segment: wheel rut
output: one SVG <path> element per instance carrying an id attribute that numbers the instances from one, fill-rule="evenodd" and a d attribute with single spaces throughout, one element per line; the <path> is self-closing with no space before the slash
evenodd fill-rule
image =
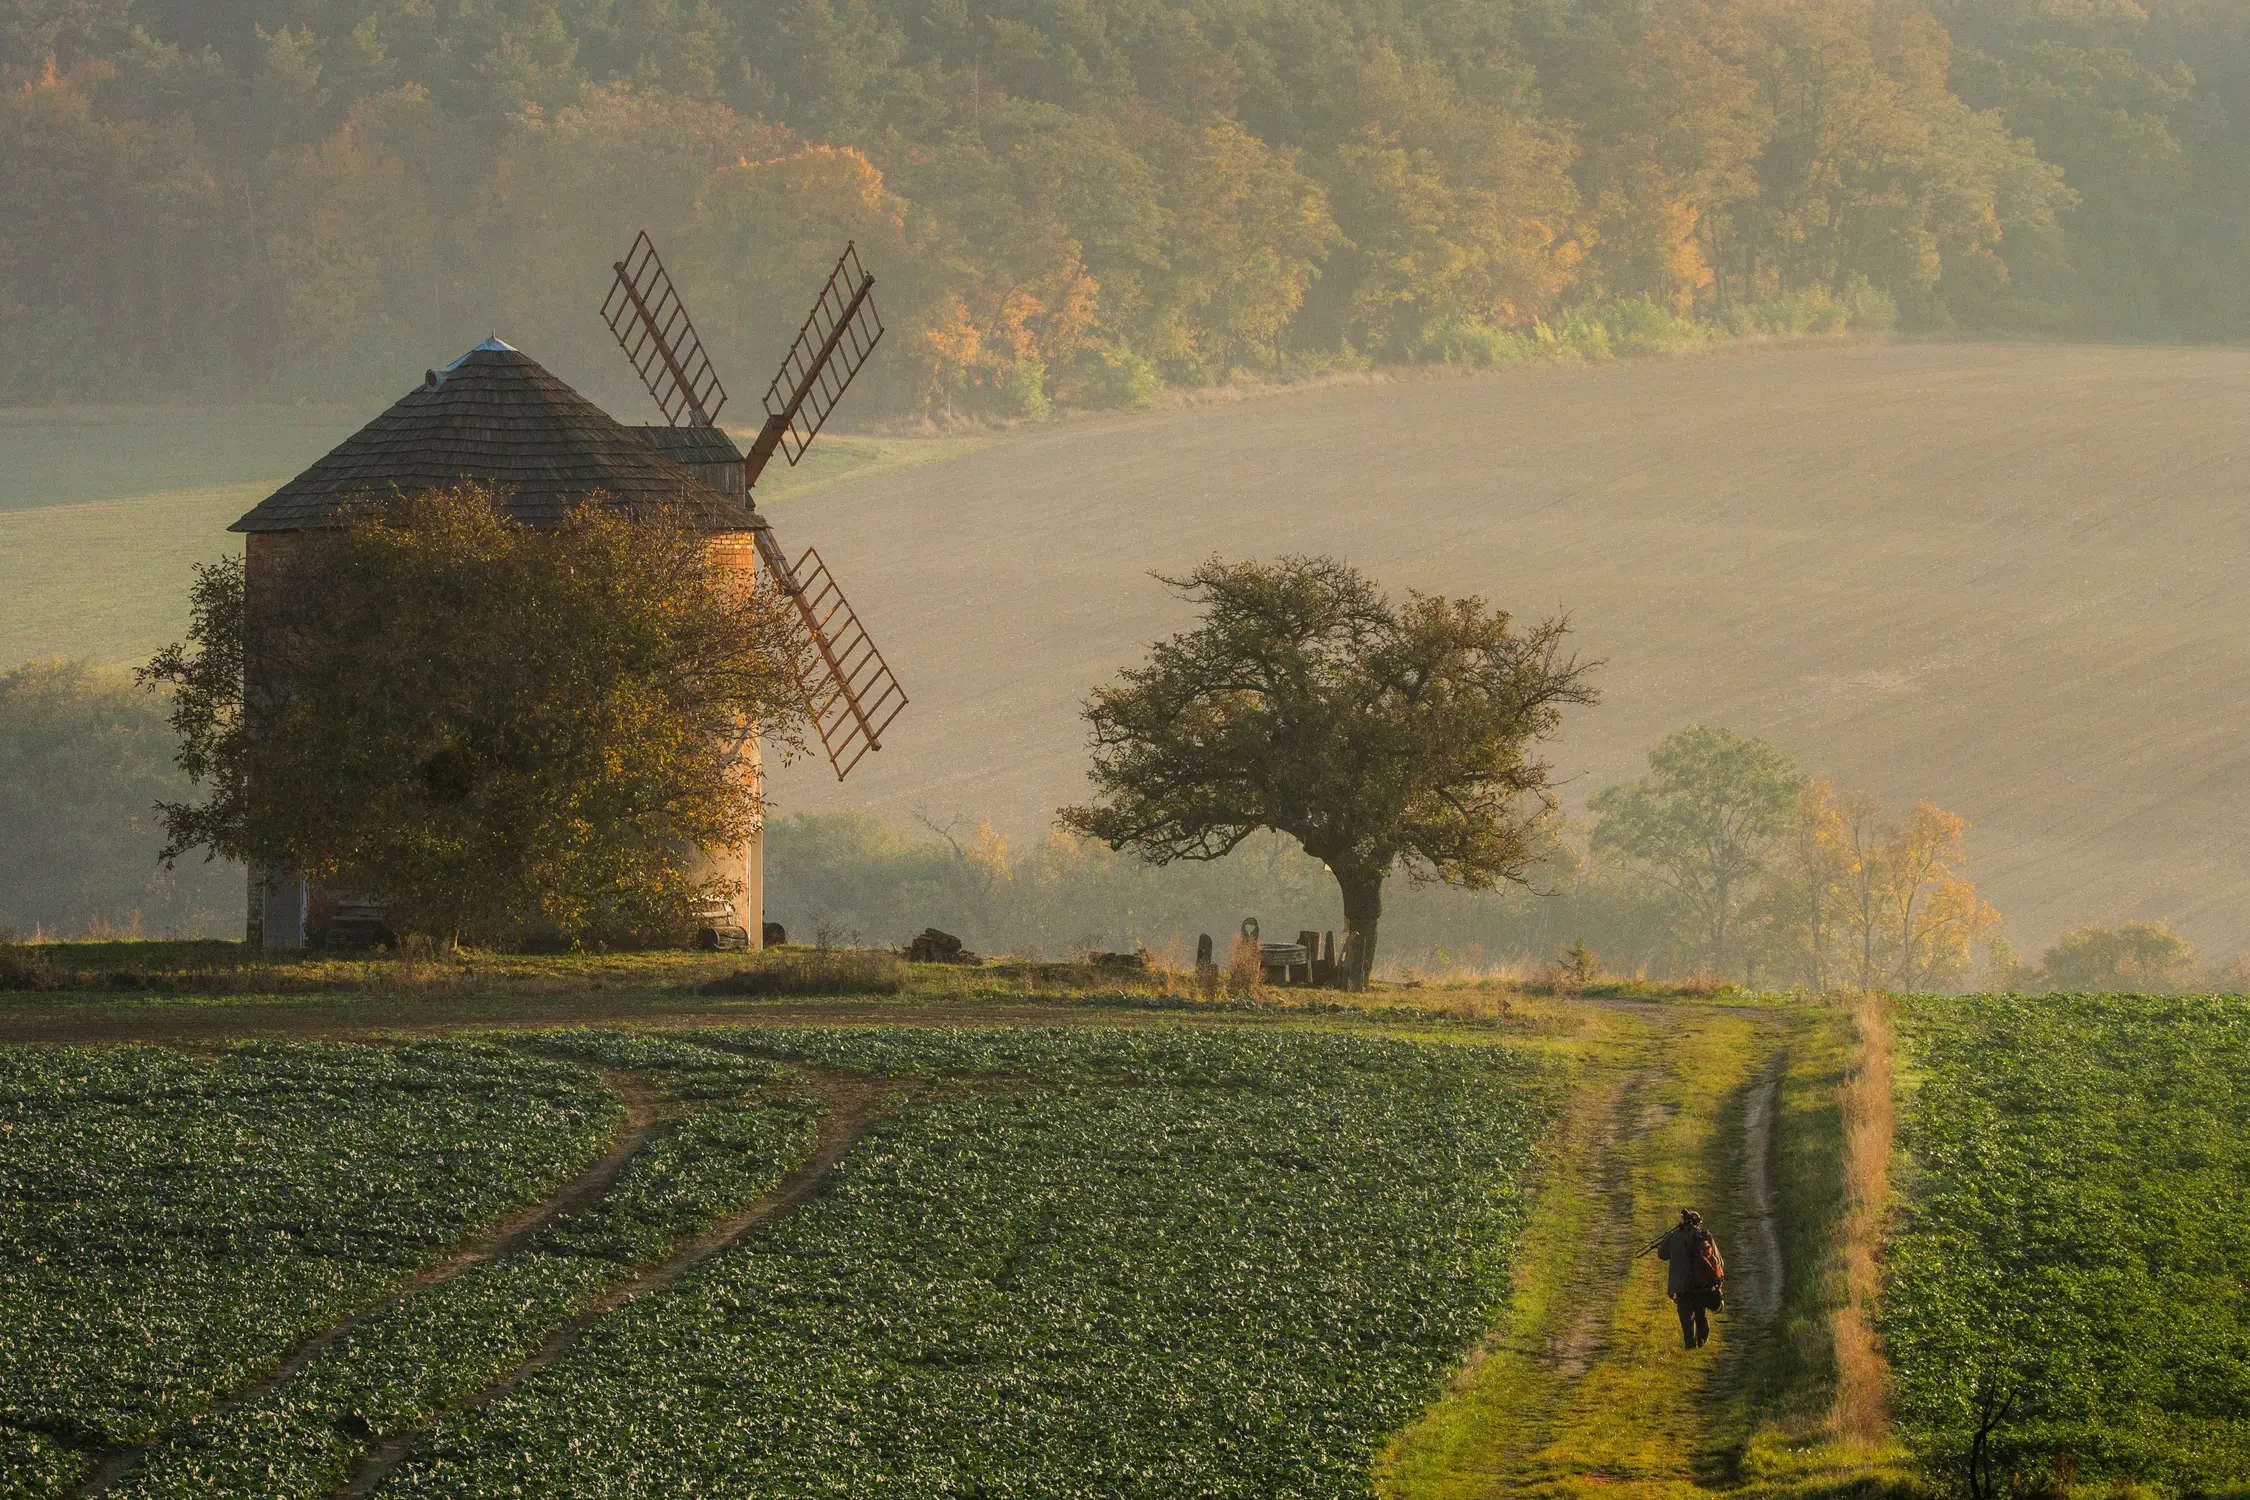
<path id="1" fill-rule="evenodd" d="M 753 1233 L 776 1225 L 822 1191 L 837 1165 L 886 1112 L 893 1098 L 913 1085 L 901 1083 L 877 1085 L 830 1075 L 813 1077 L 811 1088 L 827 1102 L 815 1151 L 758 1200 L 596 1298 L 554 1333 L 530 1356 L 469 1398 L 417 1427 L 383 1436 L 362 1455 L 333 1494 L 340 1498 L 367 1495 L 411 1456 L 418 1443 L 445 1417 L 477 1409 L 560 1360 L 592 1329 L 618 1308 L 667 1287 L 698 1266 Z"/>
<path id="2" fill-rule="evenodd" d="M 479 1265 L 511 1255 L 553 1220 L 608 1193 L 631 1160 L 645 1149 L 670 1118 L 657 1095 L 637 1077 L 621 1070 L 596 1068 L 623 1107 L 620 1124 L 600 1158 L 548 1198 L 518 1210 L 453 1246 L 436 1260 L 393 1285 L 385 1295 L 297 1342 L 263 1377 L 236 1389 L 189 1420 L 226 1414 L 280 1387 L 342 1338 L 421 1291 L 443 1283 Z M 186 1426 L 185 1421 L 169 1426 L 146 1441 L 109 1449 L 86 1478 L 69 1492 L 73 1500 L 102 1495 L 135 1470 L 148 1454 Z"/>
<path id="3" fill-rule="evenodd" d="M 1631 1182 L 1631 1148 L 1650 1123 L 1641 1098 L 1657 1081 L 1652 1063 L 1631 1070 L 1603 1107 L 1591 1155 L 1592 1195 L 1605 1211 L 1592 1226 L 1568 1321 L 1548 1335 L 1542 1355 L 1548 1369 L 1569 1382 L 1585 1376 L 1607 1347 L 1607 1333 L 1624 1272 L 1633 1257 L 1636 1235 Z"/>
<path id="4" fill-rule="evenodd" d="M 1747 1312 L 1761 1331 L 1770 1329 L 1781 1313 L 1787 1270 L 1780 1245 L 1771 1170 L 1774 1132 L 1782 1076 L 1787 1060 L 1786 1048 L 1774 1051 L 1749 1091 L 1744 1104 L 1739 1209 L 1758 1252 L 1757 1276 L 1750 1282 Z"/>

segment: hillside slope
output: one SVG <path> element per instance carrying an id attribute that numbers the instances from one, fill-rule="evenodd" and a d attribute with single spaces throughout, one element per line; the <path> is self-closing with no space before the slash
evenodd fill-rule
<path id="1" fill-rule="evenodd" d="M 1907 344 L 1834 347 L 1326 388 L 1040 430 L 955 462 L 841 486 L 772 507 L 791 546 L 820 545 L 915 699 L 883 750 L 840 789 L 822 764 L 786 769 L 774 783 L 785 808 L 986 814 L 1020 835 L 1082 792 L 1082 696 L 1188 614 L 1146 575 L 1212 555 L 1335 551 L 1397 588 L 1477 592 L 1520 612 L 1569 611 L 1586 654 L 1607 659 L 1604 705 L 1573 717 L 1557 755 L 1574 811 L 1596 788 L 1629 775 L 1662 734 L 1695 720 L 1771 737 L 1812 770 L 1900 805 L 1924 796 L 1969 817 L 1975 874 L 2021 948 L 2078 921 L 2163 916 L 2213 952 L 2250 951 L 2250 749 L 2238 729 L 2250 679 L 2243 558 L 2250 539 L 2250 351 Z"/>

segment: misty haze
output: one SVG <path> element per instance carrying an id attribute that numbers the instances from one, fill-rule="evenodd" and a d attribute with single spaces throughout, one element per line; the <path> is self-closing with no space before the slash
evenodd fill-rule
<path id="1" fill-rule="evenodd" d="M 2239 1500 L 2250 1495 L 2250 1130 L 2250 7 L 2231 0 L 943 0 L 252 0 L 0 0 L 0 1224 L 0 1497 L 1261 1496 Z"/>

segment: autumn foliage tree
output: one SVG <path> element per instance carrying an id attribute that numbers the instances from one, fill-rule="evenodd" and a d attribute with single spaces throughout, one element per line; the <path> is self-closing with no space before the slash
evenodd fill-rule
<path id="1" fill-rule="evenodd" d="M 1199 627 L 1155 644 L 1146 663 L 1096 691 L 1085 712 L 1093 732 L 1094 803 L 1061 809 L 1061 824 L 1157 864 L 1222 858 L 1260 828 L 1286 833 L 1327 866 L 1339 885 L 1356 984 L 1365 982 L 1375 959 L 1384 884 L 1393 872 L 1477 889 L 1524 879 L 1538 848 L 1537 825 L 1553 808 L 1547 767 L 1535 747 L 1558 728 L 1563 706 L 1595 702 L 1588 665 L 1564 654 L 1565 623 L 1551 619 L 1523 628 L 1479 599 L 1412 594 L 1395 604 L 1357 571 L 1329 557 L 1287 557 L 1272 565 L 1211 560 L 1182 578 L 1162 580 L 1204 612 Z"/>
<path id="2" fill-rule="evenodd" d="M 1151 377 L 1191 384 L 1320 360 L 1443 358 L 1634 308 L 1743 332 L 1880 320 L 2232 337 L 2249 329 L 2250 36 L 2237 5 L 1846 0 L 1547 0 L 1537 5 L 1122 3 L 728 0 L 621 7 L 268 0 L 253 25 L 210 0 L 0 5 L 1 394 L 33 402 L 133 390 L 378 390 L 503 313 L 510 336 L 562 358 L 612 359 L 585 308 L 635 228 L 647 227 L 675 258 L 717 355 L 794 332 L 807 274 L 858 235 L 899 334 L 863 392 L 899 410 L 997 415 L 1143 399 Z"/>
<path id="3" fill-rule="evenodd" d="M 1671 735 L 1651 753 L 1649 776 L 1603 790 L 1594 797 L 1594 853 L 1619 860 L 1666 894 L 1676 918 L 1679 950 L 1694 966 L 1751 984 L 1783 981 L 1822 991 L 1842 988 L 1916 990 L 1947 989 L 1970 970 L 1974 944 L 1992 932 L 1999 915 L 1979 898 L 1966 873 L 1965 820 L 1925 801 L 1893 821 L 1872 797 L 1839 794 L 1829 781 L 1805 778 L 1778 747 L 1722 729 L 1694 726 Z"/>
<path id="4" fill-rule="evenodd" d="M 591 500 L 548 531 L 506 517 L 488 488 L 466 484 L 362 505 L 338 531 L 308 534 L 275 576 L 251 585 L 238 561 L 199 570 L 189 641 L 161 652 L 142 676 L 171 688 L 181 761 L 202 797 L 163 806 L 170 859 L 197 849 L 295 871 L 321 885 L 376 899 L 401 930 L 492 942 L 544 930 L 578 942 L 671 936 L 717 888 L 698 872 L 697 852 L 740 844 L 761 818 L 760 785 L 746 763 L 754 734 L 795 746 L 803 718 L 796 671 L 802 641 L 780 599 L 717 566 L 702 535 L 662 517 L 635 518 Z"/>
<path id="5" fill-rule="evenodd" d="M 1958 982 L 1974 962 L 1973 946 L 1996 927 L 1999 914 L 1980 898 L 1966 873 L 1965 819 L 1925 801 L 1893 821 L 1871 797 L 1839 795 L 1826 780 L 1808 783 L 1764 903 L 1767 942 L 1777 961 L 1810 988 L 1942 990 Z"/>

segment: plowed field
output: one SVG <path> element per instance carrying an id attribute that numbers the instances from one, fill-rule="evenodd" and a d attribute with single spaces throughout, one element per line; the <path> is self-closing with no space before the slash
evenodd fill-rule
<path id="1" fill-rule="evenodd" d="M 1089 688 L 1188 615 L 1146 576 L 1209 556 L 1332 550 L 1398 587 L 1475 591 L 1525 612 L 1568 610 L 1587 654 L 1607 658 L 1604 705 L 1574 717 L 1560 750 L 1570 804 L 1633 771 L 1658 737 L 1695 720 L 1771 737 L 1812 770 L 1900 805 L 1925 796 L 1970 818 L 1974 871 L 2019 948 L 2035 949 L 2073 921 L 2169 918 L 2215 956 L 2250 946 L 2250 754 L 2238 705 L 2250 696 L 2250 351 L 1877 343 L 1338 386 L 1037 429 L 941 465 L 900 469 L 769 502 L 785 542 L 822 548 L 915 700 L 883 750 L 840 789 L 822 764 L 796 767 L 776 780 L 788 811 L 849 805 L 987 816 L 1024 835 L 1079 792 L 1084 753 L 1077 707 Z M 99 485 L 7 496 L 0 519 L 0 660 L 59 650 L 112 658 L 143 654 L 175 631 L 187 562 L 228 545 L 220 529 L 249 499 L 210 488 L 139 503 L 111 476 Z M 204 461 L 169 479 L 152 444 L 148 491 L 258 479 L 275 464 L 260 428 L 241 471 Z M 105 452 L 130 436 L 111 422 L 86 433 Z M 45 434 L 41 473 L 72 471 Z"/>
<path id="2" fill-rule="evenodd" d="M 2250 351 L 1897 344 L 1759 353 L 1333 388 L 1048 429 L 947 464 L 776 504 L 783 539 L 821 547 L 915 700 L 884 748 L 842 788 L 817 764 L 779 779 L 790 809 L 851 805 L 985 815 L 1027 833 L 1080 791 L 1085 692 L 1189 615 L 1146 576 L 1207 557 L 1334 551 L 1398 588 L 1477 592 L 1522 612 L 1569 611 L 1586 654 L 1607 659 L 1604 705 L 1573 716 L 1558 754 L 1570 805 L 1635 770 L 1662 734 L 1698 720 L 1772 738 L 1813 771 L 1900 805 L 1925 797 L 1970 818 L 1973 870 L 2019 948 L 2035 949 L 2075 921 L 2168 918 L 2217 955 L 2250 949 L 2250 750 L 2240 706 L 2250 695 Z"/>

